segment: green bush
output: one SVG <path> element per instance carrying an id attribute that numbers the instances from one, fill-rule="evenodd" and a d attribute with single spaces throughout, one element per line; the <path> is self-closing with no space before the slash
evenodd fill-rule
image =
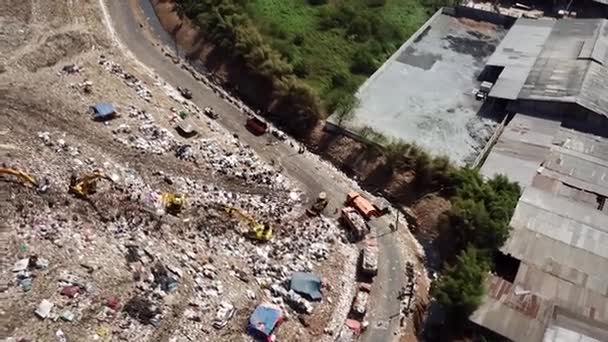
<path id="1" fill-rule="evenodd" d="M 378 7 L 383 6 L 386 4 L 386 0 L 366 0 L 368 6 L 373 7 Z"/>
<path id="2" fill-rule="evenodd" d="M 357 50 L 353 55 L 351 65 L 351 70 L 356 73 L 367 75 L 373 74 L 377 68 L 377 63 L 373 55 L 368 48 L 364 47 Z"/>
<path id="3" fill-rule="evenodd" d="M 487 256 L 480 251 L 472 247 L 469 247 L 461 252 L 453 266 L 447 266 L 440 277 L 433 285 L 432 294 L 445 311 L 448 318 L 449 325 L 453 327 L 462 327 L 464 323 L 480 304 L 485 291 L 484 284 L 490 268 Z"/>
<path id="4" fill-rule="evenodd" d="M 319 14 L 319 25 L 322 30 L 326 30 L 334 28 L 344 27 L 348 27 L 351 22 L 357 17 L 357 12 L 352 6 L 342 3 L 336 6 L 329 6 L 323 9 Z"/>
<path id="5" fill-rule="evenodd" d="M 368 40 L 371 35 L 372 31 L 372 24 L 368 18 L 369 17 L 357 16 L 350 23 L 347 30 L 347 35 L 354 37 L 355 40 L 360 42 Z"/>
<path id="6" fill-rule="evenodd" d="M 451 199 L 452 207 L 448 213 L 443 217 L 441 222 L 443 229 L 448 231 L 453 237 L 452 242 L 457 251 L 471 245 L 477 248 L 494 251 L 499 249 L 509 236 L 509 223 L 512 216 L 520 194 L 520 187 L 515 183 L 509 182 L 505 176 L 497 176 L 488 181 L 484 181 L 480 174 L 475 170 L 466 168 L 457 171 L 454 175 L 454 181 L 455 185 Z"/>
<path id="7" fill-rule="evenodd" d="M 309 75 L 310 71 L 310 69 L 306 62 L 300 60 L 295 63 L 294 62 L 293 70 L 295 74 L 298 78 L 304 78 Z"/>
<path id="8" fill-rule="evenodd" d="M 335 112 L 337 120 L 338 125 L 342 125 L 343 123 L 352 119 L 354 115 L 354 112 L 359 105 L 359 100 L 354 94 L 350 94 L 342 98 L 341 98 L 337 105 Z"/>
<path id="9" fill-rule="evenodd" d="M 304 36 L 301 34 L 296 34 L 293 39 L 293 44 L 297 46 L 302 46 L 305 40 Z"/>
<path id="10" fill-rule="evenodd" d="M 332 87 L 336 88 L 346 86 L 349 82 L 349 74 L 343 71 L 336 71 L 332 76 Z"/>
<path id="11" fill-rule="evenodd" d="M 308 3 L 314 6 L 320 5 L 327 4 L 328 0 L 308 0 Z"/>

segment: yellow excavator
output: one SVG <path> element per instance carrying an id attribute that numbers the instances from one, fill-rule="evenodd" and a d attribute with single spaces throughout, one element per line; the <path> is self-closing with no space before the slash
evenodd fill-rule
<path id="1" fill-rule="evenodd" d="M 70 180 L 69 192 L 77 197 L 81 198 L 85 198 L 90 195 L 95 193 L 97 188 L 97 180 L 104 179 L 113 182 L 112 178 L 105 174 L 99 171 L 94 171 L 94 172 L 80 176 L 80 177 L 75 174 L 72 174 Z"/>
<path id="2" fill-rule="evenodd" d="M 28 183 L 35 187 L 38 192 L 45 192 L 49 186 L 46 184 L 40 184 L 34 177 L 27 173 L 21 170 L 12 168 L 0 167 L 0 175 L 11 175 L 15 176 L 19 178 L 26 183 Z"/>
<path id="3" fill-rule="evenodd" d="M 271 240 L 273 233 L 271 226 L 267 224 L 258 222 L 251 216 L 246 212 L 238 208 L 230 207 L 226 207 L 225 209 L 227 213 L 238 218 L 240 220 L 248 225 L 249 229 L 247 236 L 252 239 L 264 242 Z"/>
<path id="4" fill-rule="evenodd" d="M 185 195 L 177 194 L 169 192 L 165 192 L 161 194 L 162 201 L 165 207 L 165 211 L 173 215 L 176 215 L 180 213 L 185 203 Z"/>

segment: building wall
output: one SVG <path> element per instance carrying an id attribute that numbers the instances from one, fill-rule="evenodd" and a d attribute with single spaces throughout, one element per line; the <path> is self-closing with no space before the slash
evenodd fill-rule
<path id="1" fill-rule="evenodd" d="M 608 137 L 608 118 L 604 116 L 588 110 L 575 103 L 556 102 L 552 101 L 524 100 L 518 100 L 510 103 L 507 107 L 508 112 L 540 116 L 558 119 L 562 119 L 563 126 L 577 130 L 585 133 L 589 133 L 604 137 Z"/>
<path id="2" fill-rule="evenodd" d="M 456 6 L 453 8 L 445 7 L 442 13 L 447 14 L 454 15 L 457 17 L 464 17 L 475 20 L 489 22 L 509 28 L 514 24 L 517 18 L 512 17 L 493 12 L 490 12 L 482 10 L 464 6 Z"/>

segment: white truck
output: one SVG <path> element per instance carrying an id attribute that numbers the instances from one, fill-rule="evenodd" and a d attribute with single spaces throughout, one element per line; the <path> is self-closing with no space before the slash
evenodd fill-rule
<path id="1" fill-rule="evenodd" d="M 360 254 L 360 271 L 361 275 L 368 277 L 373 277 L 377 275 L 378 269 L 378 247 L 375 238 L 367 239 L 362 248 Z"/>

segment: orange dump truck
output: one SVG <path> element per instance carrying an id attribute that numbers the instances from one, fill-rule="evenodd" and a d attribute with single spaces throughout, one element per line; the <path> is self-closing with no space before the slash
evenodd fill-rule
<path id="1" fill-rule="evenodd" d="M 366 220 L 370 219 L 371 217 L 380 216 L 380 214 L 375 206 L 368 200 L 356 192 L 350 192 L 347 196 L 346 204 L 351 206 L 355 208 Z"/>

